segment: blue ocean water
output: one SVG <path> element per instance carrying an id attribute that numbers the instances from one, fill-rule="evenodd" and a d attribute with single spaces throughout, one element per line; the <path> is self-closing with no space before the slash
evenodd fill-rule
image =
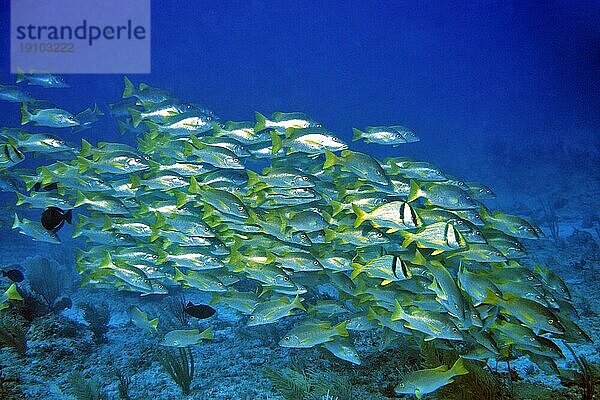
<path id="1" fill-rule="evenodd" d="M 287 2 L 233 1 L 174 2 L 152 1 L 152 73 L 128 76 L 134 82 L 164 88 L 182 99 L 202 104 L 226 120 L 253 120 L 255 110 L 267 115 L 277 111 L 303 111 L 350 144 L 353 127 L 400 124 L 412 128 L 421 142 L 394 147 L 356 142 L 351 147 L 379 157 L 404 156 L 431 162 L 445 172 L 467 181 L 482 181 L 499 195 L 490 205 L 534 219 L 550 237 L 552 223 L 558 223 L 559 237 L 533 246 L 541 263 L 555 262 L 556 272 L 564 275 L 579 299 L 587 297 L 592 306 L 586 328 L 598 336 L 597 281 L 588 281 L 598 269 L 598 257 L 590 254 L 589 247 L 600 242 L 600 37 L 600 5 L 595 1 L 537 1 L 433 2 Z M 71 89 L 28 88 L 36 97 L 49 98 L 67 110 L 81 110 L 96 103 L 103 109 L 120 98 L 123 86 L 122 75 L 80 75 L 64 75 Z M 13 84 L 15 77 L 9 73 L 9 1 L 2 1 L 0 15 L 0 84 Z M 98 141 L 135 142 L 119 134 L 113 120 L 105 119 L 90 130 L 75 134 L 64 132 L 64 138 L 76 143 L 83 137 L 94 143 Z M 0 126 L 19 126 L 19 104 L 3 103 L 0 109 Z M 5 226 L 6 244 L 19 236 Z M 45 249 L 32 243 L 29 250 L 33 256 Z M 204 387 L 205 398 L 233 398 L 212 394 Z M 13 200 L 5 195 L 6 206 Z"/>

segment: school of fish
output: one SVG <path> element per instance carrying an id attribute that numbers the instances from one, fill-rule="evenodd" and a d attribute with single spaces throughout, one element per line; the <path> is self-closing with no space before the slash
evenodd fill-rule
<path id="1" fill-rule="evenodd" d="M 21 86 L 0 85 L 0 100 L 20 103 L 22 128 L 0 128 L 0 190 L 16 193 L 16 205 L 39 211 L 40 219 L 28 219 L 15 212 L 13 228 L 35 240 L 61 244 L 58 232 L 65 223 L 73 223 L 73 237 L 84 239 L 87 246 L 76 251 L 76 267 L 86 285 L 136 292 L 142 295 L 167 295 L 177 287 L 212 293 L 211 304 L 229 307 L 247 316 L 248 326 L 271 324 L 295 315 L 297 326 L 282 335 L 280 346 L 295 348 L 321 346 L 340 359 L 356 364 L 362 363 L 352 341 L 354 332 L 378 329 L 385 342 L 406 334 L 417 342 L 434 340 L 459 352 L 464 360 L 508 360 L 524 355 L 545 369 L 558 372 L 555 361 L 563 356 L 559 342 L 586 342 L 591 340 L 573 321 L 577 317 L 567 285 L 549 269 L 523 261 L 528 257 L 522 241 L 543 237 L 541 229 L 527 219 L 486 208 L 483 202 L 496 196 L 487 186 L 449 176 L 430 163 L 396 156 L 382 160 L 352 149 L 332 132 L 301 112 L 277 112 L 268 118 L 257 112 L 254 121 L 224 121 L 203 107 L 179 100 L 167 91 L 144 84 L 135 87 L 126 77 L 123 98 L 102 111 L 96 105 L 75 115 L 44 100 L 34 100 L 21 84 L 68 88 L 63 79 L 49 74 L 20 74 Z M 417 371 L 396 387 L 396 393 L 426 394 L 450 382 L 452 376 L 467 373 L 459 361 L 454 367 Z M 114 118 L 122 134 L 133 144 L 111 142 L 71 144 L 62 133 L 92 129 L 99 118 Z M 353 139 L 394 147 L 420 140 L 407 127 L 392 125 L 354 129 Z M 180 330 L 165 334 L 163 345 L 184 346 L 212 338 L 212 331 Z M 158 323 L 138 308 L 132 310 L 132 320 L 145 329 L 156 330 Z M 38 168 L 26 170 L 15 167 L 27 157 L 41 156 Z M 29 124 L 52 129 L 59 134 L 27 132 Z M 3 306 L 15 299 L 14 284 L 1 298 Z"/>

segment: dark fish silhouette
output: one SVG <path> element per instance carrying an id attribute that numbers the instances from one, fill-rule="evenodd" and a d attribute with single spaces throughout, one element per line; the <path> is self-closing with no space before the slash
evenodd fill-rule
<path id="1" fill-rule="evenodd" d="M 45 191 L 57 190 L 58 188 L 58 183 L 56 182 L 51 183 L 44 185 L 43 186 L 41 182 L 38 182 L 33 185 L 33 189 L 37 192 L 42 191 L 42 190 Z"/>
<path id="2" fill-rule="evenodd" d="M 72 210 L 64 211 L 60 208 L 51 206 L 46 208 L 43 212 L 41 216 L 41 223 L 44 228 L 49 231 L 55 233 L 63 226 L 65 221 L 71 225 Z"/>
<path id="3" fill-rule="evenodd" d="M 63 297 L 56 301 L 52 308 L 53 308 L 54 311 L 60 311 L 66 309 L 70 309 L 72 306 L 72 300 L 68 297 Z"/>
<path id="4" fill-rule="evenodd" d="M 16 282 L 22 282 L 24 279 L 24 273 L 17 269 L 9 269 L 11 270 L 2 271 L 2 276 L 5 277 L 9 278 L 11 281 Z"/>
<path id="5" fill-rule="evenodd" d="M 184 311 L 191 316 L 200 319 L 205 319 L 210 317 L 215 314 L 216 310 L 209 306 L 205 305 L 195 305 L 189 301 L 185 307 L 184 306 Z"/>

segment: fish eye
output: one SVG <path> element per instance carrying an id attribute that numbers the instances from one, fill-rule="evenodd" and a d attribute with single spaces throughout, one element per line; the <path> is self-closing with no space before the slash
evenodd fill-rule
<path id="1" fill-rule="evenodd" d="M 479 319 L 479 315 L 475 314 L 472 314 L 472 319 Z"/>
<path id="2" fill-rule="evenodd" d="M 474 233 L 478 236 L 481 236 L 482 235 L 481 231 L 477 231 Z"/>
<path id="3" fill-rule="evenodd" d="M 255 319 L 254 315 L 250 315 L 249 318 L 250 320 L 254 320 Z"/>
<path id="4" fill-rule="evenodd" d="M 302 176 L 302 178 L 301 179 L 305 181 L 308 181 L 309 178 L 306 176 Z"/>
<path id="5" fill-rule="evenodd" d="M 286 341 L 289 341 L 291 339 L 289 338 L 291 337 L 288 336 L 284 337 L 285 342 Z"/>
<path id="6" fill-rule="evenodd" d="M 384 203 L 387 203 L 388 201 L 388 199 L 385 199 L 385 198 L 381 200 L 383 204 Z"/>
<path id="7" fill-rule="evenodd" d="M 403 383 L 399 383 L 398 386 L 403 388 L 404 386 L 405 388 L 405 384 Z"/>
<path id="8" fill-rule="evenodd" d="M 316 124 L 317 129 L 318 128 L 321 128 L 323 126 L 320 124 Z"/>
<path id="9" fill-rule="evenodd" d="M 188 110 L 193 108 L 193 105 L 191 104 L 187 104 L 186 107 Z"/>
<path id="10" fill-rule="evenodd" d="M 459 308 L 458 304 L 456 304 L 454 305 L 457 310 L 459 309 Z"/>
<path id="11" fill-rule="evenodd" d="M 379 171 L 375 171 L 376 175 L 381 175 L 381 172 Z"/>
<path id="12" fill-rule="evenodd" d="M 375 235 L 379 238 L 380 238 L 384 235 L 383 234 L 379 232 Z"/>
<path id="13" fill-rule="evenodd" d="M 454 327 L 452 329 L 453 332 L 458 332 L 458 328 Z"/>
<path id="14" fill-rule="evenodd" d="M 313 261 L 313 265 L 318 265 L 319 264 L 318 261 L 314 260 L 316 261 Z"/>
<path id="15" fill-rule="evenodd" d="M 233 158 L 233 162 L 236 163 L 240 162 L 239 161 L 239 159 L 237 158 Z"/>
<path id="16" fill-rule="evenodd" d="M 207 116 L 206 119 L 208 121 L 212 121 L 212 117 L 211 116 Z"/>
<path id="17" fill-rule="evenodd" d="M 207 227 L 205 227 L 204 230 L 204 232 L 209 232 L 209 228 Z"/>
<path id="18" fill-rule="evenodd" d="M 471 197 L 470 196 L 466 196 L 466 200 L 470 201 L 471 199 Z"/>
<path id="19" fill-rule="evenodd" d="M 548 319 L 548 324 L 553 325 L 554 324 L 554 320 L 552 319 Z"/>
<path id="20" fill-rule="evenodd" d="M 540 295 L 536 295 L 536 299 L 541 300 L 542 298 L 542 296 Z"/>
<path id="21" fill-rule="evenodd" d="M 220 282 L 218 282 L 217 285 L 218 287 L 222 287 L 224 285 Z"/>
<path id="22" fill-rule="evenodd" d="M 238 210 L 241 211 L 245 210 L 244 209 L 244 207 L 242 206 L 238 206 Z"/>
<path id="23" fill-rule="evenodd" d="M 527 280 L 532 281 L 534 280 L 534 277 L 530 275 L 530 276 L 527 277 Z"/>
<path id="24" fill-rule="evenodd" d="M 530 336 L 529 341 L 533 342 L 536 341 L 535 337 L 531 337 Z"/>
<path id="25" fill-rule="evenodd" d="M 282 279 L 286 282 L 288 282 L 289 281 L 289 277 L 286 276 Z"/>

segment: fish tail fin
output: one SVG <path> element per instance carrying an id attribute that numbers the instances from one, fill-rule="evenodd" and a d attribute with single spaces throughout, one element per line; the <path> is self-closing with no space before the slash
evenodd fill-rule
<path id="1" fill-rule="evenodd" d="M 26 202 L 26 198 L 25 197 L 22 193 L 16 192 L 15 192 L 17 199 L 15 205 L 18 206 L 23 204 Z"/>
<path id="2" fill-rule="evenodd" d="M 175 276 L 174 276 L 173 280 L 177 282 L 183 280 L 185 280 L 185 275 L 176 267 L 174 267 L 175 272 Z"/>
<path id="3" fill-rule="evenodd" d="M 417 250 L 415 250 L 415 255 L 413 259 L 410 261 L 414 264 L 423 266 L 426 264 L 426 260 L 424 256 Z"/>
<path id="4" fill-rule="evenodd" d="M 370 320 L 376 320 L 378 316 L 372 307 L 369 306 L 367 310 L 367 319 Z"/>
<path id="5" fill-rule="evenodd" d="M 130 184 L 131 189 L 135 189 L 140 187 L 141 181 L 139 176 L 134 174 L 131 174 L 129 178 L 130 182 L 131 186 Z"/>
<path id="6" fill-rule="evenodd" d="M 148 120 L 144 121 L 144 123 L 148 128 L 150 133 L 149 138 L 151 140 L 157 138 L 160 134 L 159 125 L 152 121 Z"/>
<path id="7" fill-rule="evenodd" d="M 159 171 L 160 171 L 161 164 L 160 163 L 150 159 L 147 161 L 150 171 L 155 173 Z"/>
<path id="8" fill-rule="evenodd" d="M 355 279 L 359 275 L 361 274 L 364 268 L 364 266 L 358 263 L 351 263 L 351 267 L 353 268 L 353 272 L 352 272 L 350 277 L 351 279 Z"/>
<path id="9" fill-rule="evenodd" d="M 247 186 L 250 187 L 257 185 L 259 182 L 260 184 L 260 176 L 259 174 L 255 172 L 250 170 L 246 170 L 246 171 L 248 178 Z"/>
<path id="10" fill-rule="evenodd" d="M 325 236 L 325 241 L 328 242 L 332 242 L 335 238 L 336 233 L 335 231 L 328 228 L 324 228 Z"/>
<path id="11" fill-rule="evenodd" d="M 31 121 L 32 121 L 32 114 L 28 112 L 27 106 L 25 102 L 23 102 L 20 109 L 21 113 L 21 125 L 24 125 Z"/>
<path id="12" fill-rule="evenodd" d="M 19 219 L 17 214 L 15 212 L 13 222 L 12 229 L 15 229 L 20 228 L 21 224 L 21 221 Z"/>
<path id="13" fill-rule="evenodd" d="M 81 174 L 90 169 L 90 162 L 88 159 L 81 157 L 77 157 L 76 160 L 78 164 L 78 172 Z"/>
<path id="14" fill-rule="evenodd" d="M 70 209 L 66 211 L 64 215 L 64 219 L 67 223 L 72 225 L 72 209 Z"/>
<path id="15" fill-rule="evenodd" d="M 357 217 L 354 223 L 354 228 L 358 228 L 368 217 L 368 213 L 363 210 L 355 204 L 352 204 L 352 208 Z"/>
<path id="16" fill-rule="evenodd" d="M 74 207 L 78 207 L 84 204 L 86 200 L 85 194 L 80 191 L 77 191 L 76 198 L 74 205 Z"/>
<path id="17" fill-rule="evenodd" d="M 282 147 L 282 140 L 277 131 L 273 130 L 269 131 L 271 137 L 272 143 L 272 148 L 271 152 L 272 154 L 276 154 Z"/>
<path id="18" fill-rule="evenodd" d="M 155 242 L 160 236 L 160 229 L 153 227 L 151 227 L 151 233 L 149 239 L 150 242 Z"/>
<path id="19" fill-rule="evenodd" d="M 332 152 L 328 150 L 325 150 L 325 156 L 326 158 L 324 163 L 323 166 L 324 169 L 327 169 L 337 164 L 338 160 L 338 157 Z"/>
<path id="20" fill-rule="evenodd" d="M 403 240 L 402 245 L 403 248 L 407 248 L 410 244 L 414 242 L 414 236 L 412 233 L 405 231 L 399 231 L 400 235 L 404 238 L 404 242 Z"/>
<path id="21" fill-rule="evenodd" d="M 267 201 L 267 196 L 265 192 L 261 190 L 256 193 L 256 205 L 259 206 L 266 201 Z"/>
<path id="22" fill-rule="evenodd" d="M 98 103 L 94 103 L 93 111 L 92 109 L 93 114 L 101 116 L 101 115 L 105 115 L 104 114 L 100 109 L 97 104 Z"/>
<path id="23" fill-rule="evenodd" d="M 75 238 L 81 236 L 83 228 L 83 223 L 82 225 L 81 220 L 78 220 L 78 223 L 75 224 L 73 228 L 72 237 L 73 238 Z"/>
<path id="24" fill-rule="evenodd" d="M 116 120 L 119 133 L 122 135 L 126 133 L 128 125 L 124 122 L 120 120 Z"/>
<path id="25" fill-rule="evenodd" d="M 211 294 L 211 299 L 209 302 L 210 305 L 220 304 L 222 302 L 223 296 L 220 295 L 220 294 L 213 292 Z"/>
<path id="26" fill-rule="evenodd" d="M 122 96 L 123 98 L 127 98 L 132 96 L 134 91 L 135 91 L 135 87 L 134 86 L 127 76 L 124 76 L 124 87 Z"/>
<path id="27" fill-rule="evenodd" d="M 103 227 L 101 229 L 102 231 L 106 231 L 110 230 L 113 226 L 112 220 L 111 219 L 108 215 L 104 215 L 103 217 L 104 221 Z"/>
<path id="28" fill-rule="evenodd" d="M 420 187 L 418 183 L 416 181 L 412 180 L 410 182 L 410 191 L 407 200 L 407 202 L 411 202 L 422 196 L 422 192 Z"/>
<path id="29" fill-rule="evenodd" d="M 298 296 L 300 295 L 296 295 L 291 305 L 295 308 L 300 309 L 306 312 L 306 310 L 304 306 L 303 306 L 301 302 L 302 300 L 303 299 Z"/>
<path id="30" fill-rule="evenodd" d="M 81 141 L 81 148 L 79 154 L 80 157 L 85 157 L 91 154 L 92 146 L 88 141 L 82 138 Z"/>
<path id="31" fill-rule="evenodd" d="M 156 249 L 156 253 L 158 256 L 156 263 L 160 265 L 161 264 L 163 264 L 166 260 L 168 255 L 169 254 L 162 249 L 163 248 L 157 247 Z"/>
<path id="32" fill-rule="evenodd" d="M 188 192 L 191 194 L 196 194 L 199 192 L 200 188 L 200 187 L 195 177 L 191 175 L 190 182 L 188 189 Z"/>
<path id="33" fill-rule="evenodd" d="M 394 321 L 401 320 L 399 319 L 404 319 L 406 315 L 406 313 L 402 307 L 397 299 L 395 301 L 395 309 L 391 316 L 391 320 Z"/>
<path id="34" fill-rule="evenodd" d="M 155 332 L 157 330 L 159 319 L 157 318 L 154 319 L 149 321 L 149 324 Z"/>
<path id="35" fill-rule="evenodd" d="M 454 375 L 464 375 L 470 372 L 467 369 L 464 364 L 464 361 L 462 357 L 459 357 L 452 367 L 449 372 L 451 372 L 453 376 Z"/>
<path id="36" fill-rule="evenodd" d="M 195 147 L 195 146 L 187 142 L 185 144 L 184 142 L 184 147 L 183 156 L 186 157 L 193 155 Z"/>
<path id="37" fill-rule="evenodd" d="M 347 337 L 350 335 L 349 334 L 346 327 L 348 323 L 348 321 L 344 321 L 338 324 L 339 325 L 334 326 L 334 329 L 338 335 L 343 337 Z"/>
<path id="38" fill-rule="evenodd" d="M 355 141 L 360 140 L 363 136 L 364 132 L 356 128 L 352 128 L 353 134 L 352 140 Z"/>
<path id="39" fill-rule="evenodd" d="M 333 217 L 335 216 L 344 210 L 343 205 L 341 202 L 333 201 L 331 201 L 332 212 L 331 216 Z"/>
<path id="40" fill-rule="evenodd" d="M 187 196 L 184 192 L 178 191 L 174 191 L 174 195 L 176 199 L 176 207 L 179 208 L 186 204 L 187 202 Z"/>
<path id="41" fill-rule="evenodd" d="M 132 108 L 128 108 L 128 110 L 131 116 L 132 120 L 132 125 L 135 127 L 137 127 L 140 123 L 142 120 L 141 111 Z"/>
<path id="42" fill-rule="evenodd" d="M 19 67 L 16 68 L 17 75 L 16 79 L 16 83 L 20 83 L 26 80 L 26 76 L 24 70 L 23 70 Z"/>
<path id="43" fill-rule="evenodd" d="M 109 268 L 113 265 L 114 265 L 111 257 L 109 252 L 107 251 L 103 251 L 103 256 L 101 261 L 99 265 L 99 268 Z"/>
<path id="44" fill-rule="evenodd" d="M 19 292 L 15 283 L 12 283 L 6 292 L 7 295 L 9 300 L 22 301 L 23 299 Z"/>
<path id="45" fill-rule="evenodd" d="M 214 338 L 213 327 L 209 327 L 200 334 L 204 339 L 209 340 L 213 340 Z"/>
<path id="46" fill-rule="evenodd" d="M 157 211 L 155 214 L 155 223 L 152 228 L 159 229 L 166 225 L 166 221 L 165 217 L 161 213 Z"/>
<path id="47" fill-rule="evenodd" d="M 45 166 L 40 167 L 41 182 L 41 186 L 44 186 L 50 183 L 51 183 L 54 178 L 52 173 L 50 169 Z"/>
<path id="48" fill-rule="evenodd" d="M 255 112 L 256 123 L 254 127 L 254 131 L 257 132 L 261 131 L 265 129 L 266 129 L 266 117 L 262 114 L 259 112 Z"/>

